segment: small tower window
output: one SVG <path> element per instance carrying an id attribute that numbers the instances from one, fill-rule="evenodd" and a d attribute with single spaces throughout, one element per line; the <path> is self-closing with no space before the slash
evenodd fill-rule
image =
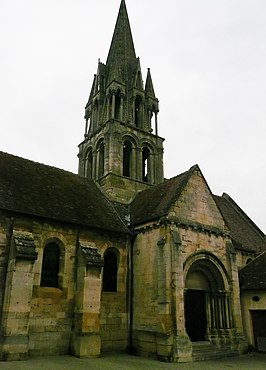
<path id="1" fill-rule="evenodd" d="M 105 254 L 104 255 L 104 259 L 103 280 L 103 291 L 106 292 L 117 292 L 117 257 L 115 253 L 111 250 L 107 250 Z"/>
<path id="2" fill-rule="evenodd" d="M 99 113 L 99 104 L 98 100 L 95 101 L 94 110 L 94 115 L 93 124 L 93 128 L 96 129 L 96 126 L 97 128 L 99 121 L 98 123 Z"/>
<path id="3" fill-rule="evenodd" d="M 118 91 L 115 95 L 115 109 L 114 118 L 116 119 L 120 119 L 121 103 L 121 94 L 119 89 Z"/>
<path id="4" fill-rule="evenodd" d="M 146 147 L 144 147 L 142 151 L 142 181 L 147 182 L 151 179 L 149 179 L 149 173 L 148 175 L 149 169 L 149 162 L 148 164 L 150 154 L 150 150 Z"/>
<path id="5" fill-rule="evenodd" d="M 59 260 L 60 252 L 59 246 L 55 243 L 48 243 L 44 248 L 42 266 L 41 281 L 40 285 L 44 287 L 58 287 Z"/>
<path id="6" fill-rule="evenodd" d="M 110 95 L 109 100 L 108 107 L 109 105 L 108 115 L 108 119 L 112 118 L 112 95 Z"/>
<path id="7" fill-rule="evenodd" d="M 135 123 L 136 127 L 140 127 L 141 123 L 141 100 L 140 96 L 136 96 L 135 101 L 135 110 L 134 114 L 135 112 L 134 118 L 135 116 Z"/>
<path id="8" fill-rule="evenodd" d="M 103 91 L 104 91 L 105 84 L 104 79 L 104 75 L 101 75 L 100 78 L 100 90 Z"/>
<path id="9" fill-rule="evenodd" d="M 156 119 L 155 107 L 153 104 L 151 112 L 151 126 L 152 132 L 156 134 L 157 135 Z"/>
<path id="10" fill-rule="evenodd" d="M 101 177 L 104 175 L 104 167 L 105 155 L 104 142 L 101 142 L 100 146 L 99 147 L 99 165 L 98 176 Z"/>
<path id="11" fill-rule="evenodd" d="M 92 174 L 93 162 L 93 156 L 92 151 L 91 149 L 88 153 L 86 160 L 86 177 L 91 178 L 92 178 Z"/>
<path id="12" fill-rule="evenodd" d="M 132 152 L 132 145 L 130 141 L 126 140 L 123 144 L 123 176 L 130 177 L 131 174 L 130 173 L 131 162 Z"/>

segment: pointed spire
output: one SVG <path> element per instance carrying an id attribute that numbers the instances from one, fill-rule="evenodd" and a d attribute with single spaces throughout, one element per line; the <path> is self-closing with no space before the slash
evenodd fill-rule
<path id="1" fill-rule="evenodd" d="M 156 100 L 154 89 L 152 80 L 150 70 L 150 68 L 148 68 L 147 76 L 146 81 L 145 88 L 145 92 L 146 96 L 153 98 L 155 98 Z"/>
<path id="2" fill-rule="evenodd" d="M 106 65 L 109 70 L 109 75 L 108 82 L 111 82 L 112 79 L 118 75 L 122 77 L 124 81 L 120 82 L 125 82 L 129 81 L 132 76 L 132 71 L 136 64 L 136 57 L 134 45 L 131 30 L 130 24 L 126 7 L 125 0 L 122 0 L 120 6 L 112 40 L 107 59 Z"/>

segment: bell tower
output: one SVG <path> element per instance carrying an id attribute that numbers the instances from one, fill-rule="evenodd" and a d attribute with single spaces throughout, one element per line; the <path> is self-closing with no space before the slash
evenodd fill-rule
<path id="1" fill-rule="evenodd" d="M 98 62 L 98 68 L 94 78 L 88 101 L 85 108 L 85 128 L 84 139 L 79 146 L 79 175 L 93 179 L 99 184 L 110 199 L 125 203 L 130 202 L 137 192 L 164 181 L 163 166 L 163 143 L 164 139 L 158 136 L 158 121 L 159 103 L 154 91 L 150 70 L 147 71 L 145 86 L 142 77 L 140 61 L 136 56 L 125 0 L 121 0 L 120 7 L 106 63 Z"/>

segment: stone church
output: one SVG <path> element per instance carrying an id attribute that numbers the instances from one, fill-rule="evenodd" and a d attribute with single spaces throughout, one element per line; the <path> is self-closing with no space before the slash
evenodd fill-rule
<path id="1" fill-rule="evenodd" d="M 85 110 L 85 131 L 83 140 L 79 146 L 79 175 L 8 154 L 0 151 L 0 360 L 25 359 L 30 356 L 69 354 L 82 358 L 96 357 L 106 352 L 124 352 L 153 357 L 163 361 L 182 362 L 205 359 L 213 356 L 234 355 L 245 352 L 250 345 L 256 347 L 253 336 L 245 332 L 253 329 L 243 327 L 240 299 L 239 270 L 252 260 L 256 260 L 266 249 L 265 236 L 233 200 L 229 195 L 216 196 L 211 191 L 198 165 L 168 180 L 164 179 L 163 162 L 163 138 L 158 135 L 158 120 L 159 106 L 149 68 L 144 84 L 139 60 L 136 56 L 125 1 L 122 0 L 106 64 L 99 62 Z M 266 313 L 266 303 L 263 295 L 260 308 Z"/>

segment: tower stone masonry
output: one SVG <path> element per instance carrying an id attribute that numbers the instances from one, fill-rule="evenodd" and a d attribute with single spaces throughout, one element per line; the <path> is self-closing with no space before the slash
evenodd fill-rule
<path id="1" fill-rule="evenodd" d="M 85 118 L 86 122 L 84 140 L 79 146 L 79 175 L 95 179 L 110 198 L 127 204 L 139 190 L 143 190 L 155 184 L 162 182 L 164 178 L 163 169 L 163 143 L 164 139 L 158 136 L 158 121 L 159 103 L 154 91 L 150 69 L 147 72 L 145 87 L 143 82 L 140 61 L 136 55 L 125 2 L 122 0 L 106 64 L 98 62 L 98 70 L 94 77 L 90 94 L 85 110 Z"/>

